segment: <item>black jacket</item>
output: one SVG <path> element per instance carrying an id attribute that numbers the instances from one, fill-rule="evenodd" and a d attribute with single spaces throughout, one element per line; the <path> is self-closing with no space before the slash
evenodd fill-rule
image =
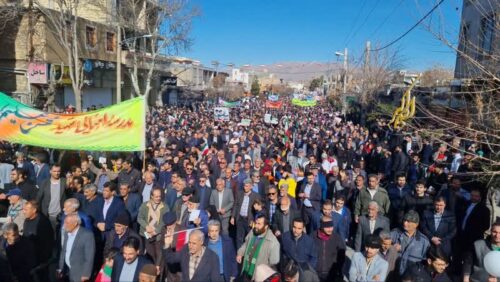
<path id="1" fill-rule="evenodd" d="M 8 245 L 5 247 L 11 270 L 12 270 L 12 274 L 16 277 L 19 282 L 26 282 L 33 281 L 32 276 L 30 272 L 36 265 L 35 248 L 33 244 L 29 239 L 22 237 L 12 245 Z"/>
<path id="2" fill-rule="evenodd" d="M 37 264 L 46 263 L 52 256 L 52 249 L 54 245 L 54 232 L 51 224 L 48 218 L 39 212 L 37 216 L 34 220 L 26 219 L 24 223 L 23 233 L 23 237 L 27 238 L 34 244 L 37 261 Z"/>
<path id="3" fill-rule="evenodd" d="M 313 237 L 316 248 L 318 253 L 317 260 L 316 271 L 324 277 L 326 272 L 328 273 L 328 277 L 332 277 L 335 273 L 334 265 L 342 266 L 345 260 L 345 256 L 346 246 L 344 242 L 338 234 L 334 232 L 326 241 L 319 238 L 318 232 L 314 233 Z"/>

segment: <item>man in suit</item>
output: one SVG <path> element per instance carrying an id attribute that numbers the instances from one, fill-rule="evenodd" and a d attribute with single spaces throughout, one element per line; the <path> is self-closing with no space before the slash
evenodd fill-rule
<path id="1" fill-rule="evenodd" d="M 164 252 L 164 257 L 167 263 L 180 263 L 182 271 L 182 281 L 195 281 L 218 282 L 224 281 L 224 279 L 220 272 L 219 258 L 216 253 L 203 245 L 205 236 L 201 230 L 194 230 L 189 235 L 189 239 L 188 246 L 184 246 L 180 252 L 175 252 L 172 250 L 173 234 L 167 233 L 164 240 L 165 247 Z"/>
<path id="2" fill-rule="evenodd" d="M 279 199 L 279 195 L 276 187 L 271 185 L 268 189 L 267 196 L 265 204 L 265 209 L 268 214 L 267 215 L 270 221 L 271 226 L 273 223 L 273 216 L 279 208 L 280 203 Z"/>
<path id="3" fill-rule="evenodd" d="M 136 193 L 131 193 L 130 188 L 128 183 L 121 183 L 119 189 L 119 193 L 123 202 L 124 202 L 126 209 L 128 212 L 130 216 L 131 220 L 131 222 L 136 223 L 140 207 L 142 204 L 142 198 Z"/>
<path id="4" fill-rule="evenodd" d="M 223 276 L 225 282 L 229 282 L 234 280 L 238 274 L 238 267 L 236 261 L 236 252 L 233 241 L 230 237 L 221 233 L 221 225 L 219 221 L 215 220 L 211 220 L 208 224 L 208 237 L 205 241 L 205 244 L 209 250 L 210 249 L 216 253 L 219 259 L 219 269 L 221 276 Z"/>
<path id="5" fill-rule="evenodd" d="M 411 195 L 412 191 L 406 180 L 406 176 L 404 174 L 396 175 L 395 183 L 391 184 L 387 190 L 390 201 L 390 210 L 389 214 L 392 226 L 396 227 L 400 225 L 399 219 L 399 215 L 402 208 L 402 204 L 403 200 L 407 195 Z"/>
<path id="6" fill-rule="evenodd" d="M 200 201 L 200 206 L 198 207 L 202 210 L 204 210 L 209 207 L 212 189 L 212 188 L 208 187 L 207 184 L 208 179 L 206 175 L 202 173 L 201 173 L 198 178 L 198 182 L 195 186 L 195 192 L 194 194 L 198 196 Z"/>
<path id="7" fill-rule="evenodd" d="M 210 205 L 215 206 L 221 222 L 221 230 L 222 234 L 228 234 L 229 225 L 229 221 L 231 216 L 234 203 L 234 196 L 231 189 L 225 188 L 225 181 L 221 178 L 217 178 L 216 183 L 215 190 L 211 192 L 210 201 Z"/>
<path id="8" fill-rule="evenodd" d="M 43 182 L 38 192 L 37 201 L 40 205 L 40 210 L 44 215 L 48 217 L 51 223 L 54 230 L 56 230 L 57 221 L 57 217 L 63 209 L 63 205 L 65 200 L 70 197 L 69 192 L 66 188 L 66 179 L 60 177 L 61 172 L 61 168 L 59 164 L 53 164 L 50 171 L 51 177 L 47 180 Z"/>
<path id="9" fill-rule="evenodd" d="M 254 219 L 253 209 L 252 208 L 254 203 L 256 199 L 260 199 L 260 195 L 252 191 L 252 180 L 247 178 L 244 182 L 243 189 L 242 193 L 238 193 L 235 203 L 230 221 L 231 225 L 236 225 L 236 243 L 237 249 L 244 243 L 245 237 L 251 229 L 251 225 Z"/>
<path id="10" fill-rule="evenodd" d="M 144 174 L 144 182 L 140 183 L 137 193 L 142 197 L 142 202 L 148 202 L 150 199 L 151 192 L 156 185 L 156 184 L 154 180 L 154 175 L 151 171 L 146 171 Z M 132 189 L 131 188 L 131 192 L 136 192 Z M 129 182 L 124 182 L 127 183 Z"/>
<path id="11" fill-rule="evenodd" d="M 125 210 L 125 206 L 121 198 L 115 196 L 116 184 L 109 182 L 104 185 L 102 194 L 103 200 L 101 204 L 100 211 L 96 226 L 102 233 L 109 231 L 114 227 L 114 223 L 117 216 L 124 210 Z"/>
<path id="12" fill-rule="evenodd" d="M 307 177 L 307 181 L 301 188 L 299 192 L 298 197 L 300 200 L 300 204 L 304 218 L 304 219 L 309 227 L 308 230 L 310 230 L 310 225 L 312 221 L 314 212 L 316 211 L 320 211 L 321 207 L 322 192 L 321 188 L 318 183 L 315 182 L 315 178 L 312 173 L 308 173 L 306 177 Z"/>
<path id="13" fill-rule="evenodd" d="M 115 282 L 126 281 L 139 281 L 139 274 L 144 265 L 152 263 L 147 257 L 140 255 L 140 242 L 137 238 L 133 237 L 129 237 L 124 241 L 122 249 L 122 255 L 118 255 L 114 261 L 111 279 L 111 281 Z"/>
<path id="14" fill-rule="evenodd" d="M 364 249 L 364 243 L 368 235 L 373 235 L 378 236 L 381 231 L 390 232 L 390 224 L 389 219 L 384 216 L 379 215 L 379 207 L 377 202 L 373 201 L 368 204 L 368 214 L 360 217 L 358 226 L 357 231 L 355 237 L 355 249 L 358 253 Z"/>
<path id="15" fill-rule="evenodd" d="M 464 214 L 461 215 L 458 222 L 459 226 L 459 232 L 457 238 L 460 240 L 459 245 L 467 251 L 471 249 L 475 241 L 478 240 L 483 239 L 485 231 L 490 227 L 490 221 L 485 219 L 490 219 L 490 211 L 482 201 L 481 191 L 477 189 L 472 189 L 470 193 L 470 202 L 465 210 Z"/>
<path id="16" fill-rule="evenodd" d="M 67 215 L 64 221 L 64 229 L 65 231 L 63 245 L 59 260 L 59 266 L 58 273 L 61 275 L 67 275 L 70 281 L 87 281 L 91 278 L 94 259 L 95 247 L 94 237 L 92 232 L 80 227 L 81 223 L 81 220 L 77 213 Z"/>
<path id="17" fill-rule="evenodd" d="M 255 171 L 251 173 L 252 184 L 252 188 L 253 192 L 258 193 L 261 198 L 261 199 L 265 199 L 266 195 L 266 188 L 263 181 L 262 182 L 260 172 L 256 171 Z"/>
<path id="18" fill-rule="evenodd" d="M 421 228 L 422 233 L 427 236 L 433 246 L 440 247 L 444 251 L 446 255 L 451 256 L 451 241 L 455 236 L 457 231 L 456 226 L 456 222 L 454 214 L 446 209 L 446 198 L 439 196 L 434 201 L 434 211 L 425 211 Z"/>
<path id="19" fill-rule="evenodd" d="M 283 197 L 280 201 L 280 207 L 273 215 L 273 222 L 271 227 L 272 231 L 277 238 L 281 238 L 281 235 L 288 231 L 292 230 L 293 222 L 294 218 L 300 218 L 300 213 L 296 210 L 291 208 L 291 199 L 288 197 Z"/>

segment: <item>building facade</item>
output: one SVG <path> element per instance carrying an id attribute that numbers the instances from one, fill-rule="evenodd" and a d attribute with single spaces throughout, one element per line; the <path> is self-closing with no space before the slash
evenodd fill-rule
<path id="1" fill-rule="evenodd" d="M 459 79 L 470 78 L 484 78 L 491 77 L 488 72 L 500 77 L 500 0 L 464 0 L 461 21 L 461 30 L 455 69 L 455 78 Z"/>

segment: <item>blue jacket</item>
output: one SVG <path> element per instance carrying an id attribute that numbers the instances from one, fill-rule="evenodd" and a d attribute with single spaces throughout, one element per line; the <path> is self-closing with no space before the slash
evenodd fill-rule
<path id="1" fill-rule="evenodd" d="M 131 222 L 136 222 L 139 211 L 139 209 L 142 204 L 142 197 L 140 196 L 136 193 L 129 193 L 127 201 L 125 204 L 125 206 L 131 217 Z"/>
<path id="2" fill-rule="evenodd" d="M 103 198 L 99 195 L 97 195 L 95 199 L 90 202 L 87 199 L 84 204 L 82 210 L 87 214 L 91 221 L 95 227 L 99 219 L 102 215 Z"/>
<path id="3" fill-rule="evenodd" d="M 317 181 L 321 188 L 322 196 L 322 201 L 324 201 L 327 197 L 327 193 L 328 187 L 326 177 L 324 174 L 320 173 L 318 173 L 318 179 Z"/>
<path id="4" fill-rule="evenodd" d="M 81 226 L 90 231 L 93 231 L 94 229 L 93 227 L 91 218 L 84 212 L 82 211 L 78 211 L 77 213 L 81 220 Z M 60 221 L 61 219 L 61 230 L 63 227 L 63 225 L 66 215 L 63 211 L 61 214 Z"/>
<path id="5" fill-rule="evenodd" d="M 344 241 L 348 239 L 349 239 L 349 235 L 351 220 L 352 222 L 351 213 L 350 211 L 347 207 L 343 207 L 342 211 L 342 215 L 336 212 L 332 212 L 333 223 L 334 223 L 335 230 L 340 236 Z"/>
<path id="6" fill-rule="evenodd" d="M 200 210 L 204 210 L 209 207 L 211 192 L 212 192 L 212 188 L 206 186 L 202 188 L 201 186 L 197 185 L 196 184 L 195 192 L 195 196 L 196 194 L 199 198 L 200 205 L 199 208 Z"/>
<path id="7" fill-rule="evenodd" d="M 158 184 L 161 188 L 165 189 L 171 182 L 171 177 L 173 172 L 171 171 L 160 171 L 159 174 L 158 180 Z"/>
<path id="8" fill-rule="evenodd" d="M 223 273 L 225 282 L 229 282 L 231 277 L 238 277 L 238 266 L 236 260 L 236 252 L 233 241 L 229 236 L 222 234 L 221 233 L 220 238 L 222 241 L 223 264 Z M 208 247 L 208 239 L 207 237 L 205 244 Z"/>
<path id="9" fill-rule="evenodd" d="M 108 231 L 114 228 L 114 223 L 116 218 L 119 214 L 125 210 L 125 206 L 121 198 L 114 196 L 111 204 L 107 212 L 106 217 L 107 218 L 104 218 L 103 209 L 105 201 L 103 200 L 101 203 L 100 208 L 99 217 L 96 223 L 99 223 L 104 222 L 105 224 L 105 231 Z"/>
<path id="10" fill-rule="evenodd" d="M 169 189 L 165 197 L 164 203 L 168 206 L 170 211 L 174 211 L 175 204 L 177 200 L 180 197 L 177 197 L 177 191 L 174 189 Z"/>
<path id="11" fill-rule="evenodd" d="M 308 264 L 315 269 L 317 262 L 317 255 L 318 253 L 315 246 L 314 241 L 309 235 L 303 234 L 297 241 L 293 236 L 293 232 L 289 231 L 284 233 L 282 237 L 283 254 L 288 258 L 293 260 L 302 266 Z"/>
<path id="12" fill-rule="evenodd" d="M 373 277 L 377 275 L 381 278 L 377 281 L 385 281 L 387 275 L 388 269 L 388 262 L 386 261 L 378 254 L 374 257 L 369 269 L 367 269 L 366 259 L 362 252 L 357 252 L 352 256 L 351 263 L 349 274 L 349 282 L 361 282 L 372 281 Z"/>
<path id="13" fill-rule="evenodd" d="M 44 164 L 38 173 L 38 174 L 36 177 L 36 185 L 41 188 L 41 184 L 46 180 L 50 178 L 50 169 L 48 164 Z"/>
<path id="14" fill-rule="evenodd" d="M 122 254 L 120 253 L 115 257 L 114 261 L 111 278 L 111 281 L 116 282 L 120 282 L 120 280 L 119 279 L 125 262 Z M 138 263 L 134 274 L 134 277 L 133 281 L 139 281 L 139 274 L 144 265 L 148 264 L 152 264 L 152 263 L 147 257 L 139 255 L 137 258 L 138 259 Z"/>
<path id="15" fill-rule="evenodd" d="M 401 244 L 400 259 L 400 265 L 399 272 L 402 276 L 407 269 L 409 265 L 413 264 L 418 263 L 426 259 L 427 255 L 428 248 L 430 247 L 430 243 L 427 237 L 419 231 L 417 231 L 412 238 L 408 238 L 406 232 L 396 229 L 391 232 L 391 236 L 393 244 Z"/>
<path id="16" fill-rule="evenodd" d="M 37 179 L 33 164 L 30 162 L 26 160 L 24 160 L 22 167 L 26 172 L 27 174 L 27 178 L 30 182 L 35 183 L 37 183 Z M 16 167 L 20 167 L 19 166 L 16 162 Z M 44 166 L 46 166 L 45 164 Z"/>
<path id="17" fill-rule="evenodd" d="M 395 211 L 399 211 L 401 207 L 401 204 L 406 195 L 411 195 L 412 191 L 412 190 L 408 184 L 407 185 L 406 183 L 400 193 L 400 189 L 398 189 L 396 184 L 392 184 L 388 189 L 388 194 L 390 201 L 390 207 Z"/>
<path id="18" fill-rule="evenodd" d="M 201 231 L 206 235 L 208 234 L 208 224 L 209 218 L 207 212 L 204 210 L 200 210 L 200 212 L 199 217 L 201 221 L 199 227 L 202 227 Z M 191 222 L 190 221 L 186 227 L 188 229 L 194 228 L 198 227 L 193 223 Z"/>

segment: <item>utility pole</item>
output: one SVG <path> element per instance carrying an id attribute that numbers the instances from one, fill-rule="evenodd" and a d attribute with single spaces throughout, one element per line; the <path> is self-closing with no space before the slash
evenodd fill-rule
<path id="1" fill-rule="evenodd" d="M 347 93 L 346 95 L 347 89 L 347 85 L 348 65 L 348 49 L 346 48 L 345 47 L 343 55 L 344 57 L 344 64 L 343 66 L 344 70 L 343 85 L 342 104 L 342 113 L 344 117 L 346 116 L 347 106 Z"/>
<path id="2" fill-rule="evenodd" d="M 116 53 L 117 51 L 116 66 L 116 103 L 120 103 L 121 101 L 121 51 L 122 47 L 121 30 L 120 24 L 118 24 L 117 33 L 117 37 L 116 42 L 118 43 Z"/>
<path id="3" fill-rule="evenodd" d="M 364 69 L 365 75 L 368 71 L 370 62 L 370 56 L 371 42 L 369 41 L 366 42 L 365 51 L 365 56 Z"/>
<path id="4" fill-rule="evenodd" d="M 344 69 L 343 86 L 343 93 L 345 96 L 346 92 L 347 81 L 348 65 L 348 50 L 349 49 L 345 48 L 344 53 L 344 63 L 343 67 Z"/>

